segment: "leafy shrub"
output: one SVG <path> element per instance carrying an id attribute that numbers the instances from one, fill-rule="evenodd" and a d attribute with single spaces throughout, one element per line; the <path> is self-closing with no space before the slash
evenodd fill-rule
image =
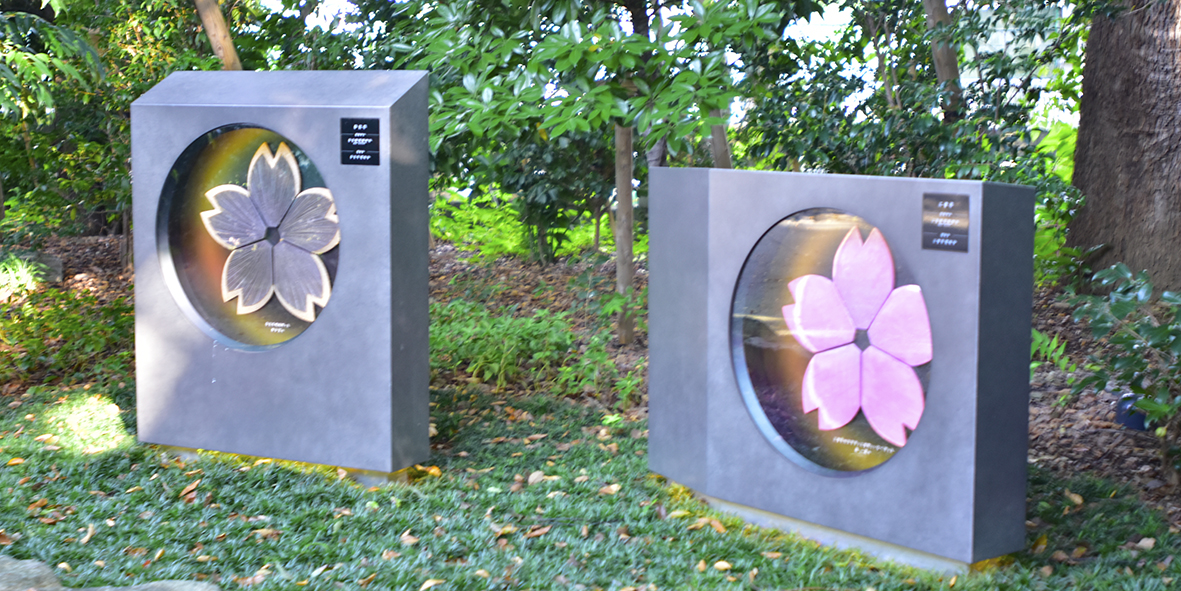
<path id="1" fill-rule="evenodd" d="M 1176 468 L 1181 440 L 1181 318 L 1178 313 L 1181 308 L 1181 294 L 1164 290 L 1156 300 L 1154 288 L 1146 271 L 1133 274 L 1127 266 L 1121 263 L 1095 274 L 1095 285 L 1108 294 L 1076 296 L 1071 301 L 1077 305 L 1075 320 L 1087 319 L 1096 338 L 1105 337 L 1109 346 L 1089 358 L 1091 374 L 1075 383 L 1076 390 L 1091 385 L 1102 389 L 1112 380 L 1126 387 L 1139 398 L 1134 406 L 1143 411 L 1159 438 L 1163 475 L 1171 486 L 1181 485 L 1181 478 Z"/>
<path id="2" fill-rule="evenodd" d="M 438 237 L 458 245 L 478 250 L 480 259 L 493 260 L 501 256 L 528 256 L 529 252 L 522 224 L 506 201 L 487 195 L 466 199 L 456 193 L 436 199 L 432 207 L 430 223 L 431 232 Z"/>
<path id="3" fill-rule="evenodd" d="M 29 293 L 21 305 L 11 306 L 0 315 L 0 383 L 16 378 L 25 379 L 46 374 L 70 381 L 125 376 L 133 368 L 134 319 L 131 305 L 124 299 L 102 305 L 94 296 L 72 294 L 55 289 Z"/>
<path id="4" fill-rule="evenodd" d="M 492 311 L 480 304 L 458 299 L 445 304 L 431 303 L 431 370 L 462 372 L 502 388 L 511 382 L 538 387 L 549 387 L 559 396 L 589 395 L 604 399 L 614 392 L 621 407 L 633 402 L 644 381 L 643 365 L 622 376 L 606 346 L 611 337 L 606 327 L 587 337 L 584 343 L 576 347 L 578 337 L 564 312 L 556 313 L 540 310 L 530 317 L 514 317 L 512 308 L 507 307 Z"/>
<path id="5" fill-rule="evenodd" d="M 1032 380 L 1034 371 L 1044 363 L 1048 362 L 1064 374 L 1073 374 L 1078 368 L 1065 353 L 1066 339 L 1060 340 L 1058 334 L 1051 337 L 1033 328 L 1031 342 L 1031 356 L 1030 371 Z M 1068 377 L 1068 383 L 1074 384 L 1075 377 Z"/>
<path id="6" fill-rule="evenodd" d="M 531 255 L 529 231 L 521 220 L 512 196 L 498 193 L 466 198 L 455 192 L 436 198 L 432 206 L 430 226 L 433 235 L 463 248 L 478 251 L 477 260 L 489 261 L 504 256 L 527 257 Z M 554 244 L 553 256 L 569 256 L 594 251 L 594 221 L 584 216 L 571 223 L 562 235 L 562 240 Z M 614 252 L 614 237 L 608 220 L 604 216 L 600 229 L 599 248 L 606 252 Z M 643 261 L 648 251 L 648 235 L 636 234 L 633 250 L 636 257 Z"/>
<path id="7" fill-rule="evenodd" d="M 454 300 L 445 304 L 431 303 L 431 365 L 433 370 L 459 370 L 503 388 L 511 381 L 546 382 L 556 371 L 556 367 L 565 360 L 574 341 L 574 334 L 565 314 L 539 310 L 530 318 L 513 317 L 511 308 L 502 308 L 492 313 L 483 305 L 462 300 Z"/>
<path id="8" fill-rule="evenodd" d="M 0 303 L 8 300 L 11 296 L 20 294 L 35 289 L 38 281 L 39 270 L 36 264 L 25 260 L 12 253 L 6 253 L 0 252 Z"/>

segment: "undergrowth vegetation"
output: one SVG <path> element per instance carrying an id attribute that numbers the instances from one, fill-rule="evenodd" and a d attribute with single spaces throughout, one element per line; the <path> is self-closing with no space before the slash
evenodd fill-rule
<path id="1" fill-rule="evenodd" d="M 133 365 L 134 321 L 132 304 L 123 298 L 103 305 L 93 296 L 73 293 L 53 288 L 26 293 L 21 301 L 7 305 L 0 313 L 0 383 L 16 380 L 42 380 L 75 383 L 88 380 L 119 379 L 129 376 Z"/>
<path id="2" fill-rule="evenodd" d="M 582 405 L 545 395 L 505 399 L 481 389 L 432 391 L 432 418 L 439 432 L 430 464 L 409 471 L 410 482 L 365 488 L 328 470 L 214 454 L 185 459 L 133 441 L 134 416 L 115 407 L 124 393 L 97 386 L 90 388 L 35 388 L 14 408 L 0 406 L 0 550 L 13 557 L 51 564 L 69 586 L 124 585 L 171 578 L 218 582 L 223 588 L 332 589 L 340 584 L 373 589 L 423 589 L 430 580 L 441 589 L 527 588 L 532 589 L 868 589 L 1027 589 L 1105 588 L 1166 589 L 1180 573 L 1169 557 L 1181 550 L 1181 542 L 1156 513 L 1146 510 L 1131 491 L 1095 480 L 1061 481 L 1035 469 L 1031 482 L 1029 551 L 987 564 L 982 572 L 952 577 L 878 562 L 859 553 L 832 549 L 780 532 L 758 528 L 710 510 L 686 490 L 646 471 L 646 421 L 604 416 Z"/>

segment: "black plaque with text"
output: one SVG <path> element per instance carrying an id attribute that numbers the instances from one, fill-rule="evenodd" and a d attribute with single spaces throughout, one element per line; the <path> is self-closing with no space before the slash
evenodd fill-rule
<path id="1" fill-rule="evenodd" d="M 922 214 L 922 248 L 927 249 L 968 252 L 969 216 L 969 197 L 965 195 L 925 193 L 923 197 Z"/>
<path id="2" fill-rule="evenodd" d="M 379 144 L 380 136 L 378 119 L 360 118 L 341 118 L 341 164 L 348 165 L 380 165 Z"/>

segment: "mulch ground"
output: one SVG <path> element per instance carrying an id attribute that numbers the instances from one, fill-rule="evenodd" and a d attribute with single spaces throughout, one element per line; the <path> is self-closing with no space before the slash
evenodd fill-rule
<path id="1" fill-rule="evenodd" d="M 1047 363 L 1038 368 L 1031 383 L 1029 462 L 1063 476 L 1088 473 L 1129 485 L 1140 491 L 1145 502 L 1162 510 L 1174 525 L 1181 525 L 1181 491 L 1171 490 L 1161 479 L 1156 439 L 1151 433 L 1129 429 L 1115 422 L 1116 396 L 1108 392 L 1087 391 L 1073 398 L 1066 376 Z M 567 262 L 547 266 L 506 258 L 487 265 L 467 261 L 468 255 L 449 244 L 439 243 L 430 253 L 430 293 L 433 301 L 444 302 L 457 298 L 485 302 L 491 310 L 510 306 L 516 315 L 530 316 L 538 309 L 567 312 L 576 332 L 585 337 L 602 325 L 591 291 L 613 289 L 615 269 L 611 263 Z M 134 276 L 119 269 L 118 238 L 52 238 L 43 250 L 64 260 L 64 288 L 89 293 L 103 300 L 129 294 Z M 1069 307 L 1057 300 L 1060 294 L 1052 290 L 1041 290 L 1034 297 L 1034 327 L 1045 334 L 1063 336 L 1068 342 L 1067 353 L 1078 363 L 1097 345 L 1086 327 L 1072 321 Z M 647 358 L 647 335 L 639 331 L 636 342 L 628 346 L 610 345 L 610 353 L 620 366 L 633 367 Z M 648 275 L 641 267 L 637 274 L 637 289 L 644 287 Z M 456 374 L 445 378 L 455 382 L 471 383 L 464 376 Z M 585 403 L 603 407 L 605 402 L 587 396 Z M 449 383 L 436 381 L 433 387 L 446 387 Z M 634 413 L 643 415 L 643 400 Z"/>

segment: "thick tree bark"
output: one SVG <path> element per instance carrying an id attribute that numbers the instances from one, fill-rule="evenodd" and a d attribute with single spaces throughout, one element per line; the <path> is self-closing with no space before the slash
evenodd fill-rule
<path id="1" fill-rule="evenodd" d="M 1158 287 L 1181 290 L 1181 111 L 1177 107 L 1181 102 L 1181 0 L 1167 0 L 1153 3 L 1138 2 L 1124 4 L 1132 9 L 1111 17 L 1095 16 L 1087 46 L 1073 183 L 1086 197 L 1085 205 L 1071 225 L 1067 243 L 1080 247 L 1107 244 L 1107 250 L 1091 264 L 1095 271 L 1124 261 L 1133 271 L 1147 269 Z"/>
<path id="2" fill-rule="evenodd" d="M 233 44 L 232 38 L 218 4 L 217 0 L 193 0 L 216 56 L 222 61 L 224 70 L 242 70 L 242 66 Z"/>
<path id="3" fill-rule="evenodd" d="M 632 197 L 633 151 L 632 128 L 615 125 L 615 170 L 617 202 L 614 227 L 614 236 L 616 247 L 616 283 L 617 293 L 626 296 L 632 288 L 634 275 L 633 248 L 633 218 Z M 630 306 L 623 306 L 618 319 L 618 336 L 621 344 L 630 344 L 634 339 L 634 319 Z"/>
<path id="4" fill-rule="evenodd" d="M 944 108 L 944 120 L 957 120 L 961 118 L 962 88 L 960 84 L 960 73 L 958 67 L 958 49 L 952 45 L 944 42 L 934 42 L 932 48 L 933 60 L 938 80 L 948 92 L 948 101 Z M 951 19 L 944 0 L 923 0 L 923 4 L 927 22 L 928 28 L 932 30 L 941 25 L 946 26 L 951 26 Z"/>

